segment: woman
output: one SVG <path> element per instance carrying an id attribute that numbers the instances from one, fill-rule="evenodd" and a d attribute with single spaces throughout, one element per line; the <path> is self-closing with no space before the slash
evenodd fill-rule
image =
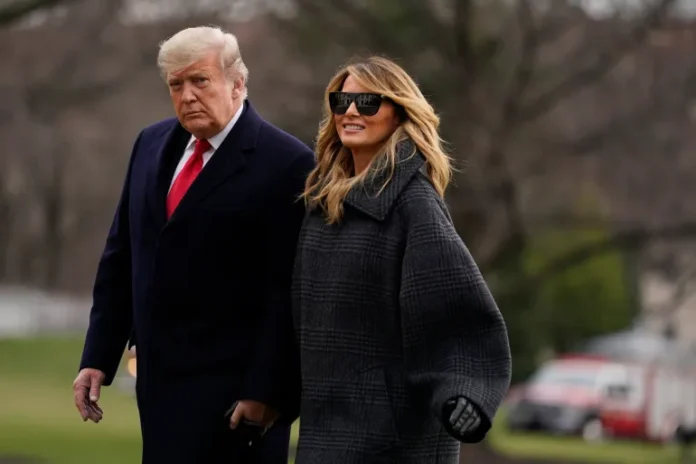
<path id="1" fill-rule="evenodd" d="M 442 198 L 452 172 L 438 135 L 439 118 L 407 73 L 393 62 L 377 56 L 343 67 L 327 86 L 324 105 L 325 117 L 321 124 L 316 149 L 319 164 L 308 176 L 304 198 L 309 208 L 299 243 L 294 280 L 294 314 L 301 354 L 303 391 L 297 464 L 420 463 L 458 463 L 459 443 L 482 441 L 509 386 L 511 365 L 508 341 L 504 321 L 474 261 L 454 229 Z"/>

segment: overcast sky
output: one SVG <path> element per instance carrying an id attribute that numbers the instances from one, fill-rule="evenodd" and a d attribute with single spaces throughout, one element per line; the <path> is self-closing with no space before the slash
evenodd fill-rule
<path id="1" fill-rule="evenodd" d="M 124 22 L 129 23 L 148 22 L 180 16 L 195 12 L 201 13 L 225 11 L 221 19 L 232 18 L 243 21 L 261 12 L 274 11 L 282 14 L 292 11 L 293 0 L 199 0 L 195 1 L 187 0 L 125 0 Z M 572 0 L 584 7 L 592 15 L 598 17 L 604 17 L 613 13 L 617 7 L 636 7 L 660 0 Z M 678 13 L 691 17 L 696 17 L 696 0 L 675 0 Z M 32 15 L 23 22 L 23 26 L 28 27 L 36 26 L 44 22 L 47 17 L 47 12 L 39 12 Z M 60 15 L 61 7 L 53 11 Z M 0 0 L 0 5 L 5 2 L 10 0 Z M 514 4 L 516 0 L 507 0 Z"/>
<path id="2" fill-rule="evenodd" d="M 655 2 L 660 0 L 575 0 L 585 8 L 589 12 L 594 15 L 601 16 L 605 16 L 612 13 L 617 6 L 640 7 L 650 1 Z M 696 0 L 676 0 L 675 9 L 681 14 L 692 16 L 696 14 Z"/>

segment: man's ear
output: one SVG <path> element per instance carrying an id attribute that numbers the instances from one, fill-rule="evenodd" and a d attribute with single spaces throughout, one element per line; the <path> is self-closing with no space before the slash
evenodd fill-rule
<path id="1" fill-rule="evenodd" d="M 234 100 L 235 99 L 240 98 L 241 94 L 242 95 L 245 84 L 244 78 L 242 77 L 237 77 L 233 82 L 232 96 Z"/>

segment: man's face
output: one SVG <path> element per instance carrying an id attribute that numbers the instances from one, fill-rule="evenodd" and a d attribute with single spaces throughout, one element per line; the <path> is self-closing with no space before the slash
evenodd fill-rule
<path id="1" fill-rule="evenodd" d="M 206 57 L 172 73 L 168 77 L 168 84 L 171 98 L 177 117 L 184 128 L 197 138 L 202 139 L 210 138 L 222 131 L 242 103 L 241 96 L 244 81 L 240 78 L 233 83 L 227 80 L 221 68 L 221 64 L 218 54 L 212 53 Z"/>

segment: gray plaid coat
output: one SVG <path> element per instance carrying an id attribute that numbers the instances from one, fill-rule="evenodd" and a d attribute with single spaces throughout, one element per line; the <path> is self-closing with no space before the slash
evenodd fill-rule
<path id="1" fill-rule="evenodd" d="M 345 202 L 345 216 L 339 225 L 327 225 L 320 210 L 309 211 L 300 238 L 294 276 L 294 315 L 301 356 L 303 390 L 296 464 L 458 463 L 459 443 L 482 441 L 510 384 L 511 361 L 505 323 L 470 253 L 454 229 L 448 211 L 423 172 L 424 159 L 409 142 L 400 146 L 399 162 L 391 182 L 378 196 L 373 188 L 361 187 L 350 192 Z M 462 394 L 478 406 L 484 418 L 481 428 L 471 435 L 454 438 L 442 421 L 443 403 Z"/>

